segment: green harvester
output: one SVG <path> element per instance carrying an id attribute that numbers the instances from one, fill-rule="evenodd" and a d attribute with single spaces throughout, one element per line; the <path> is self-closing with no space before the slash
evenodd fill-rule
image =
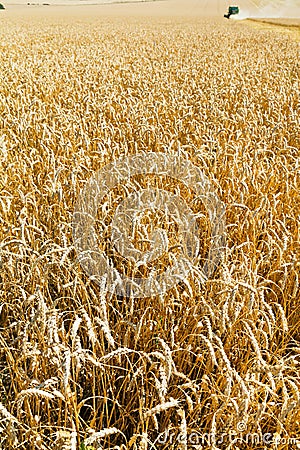
<path id="1" fill-rule="evenodd" d="M 228 11 L 224 16 L 225 18 L 229 19 L 231 15 L 235 15 L 239 14 L 239 7 L 237 6 L 229 6 Z"/>

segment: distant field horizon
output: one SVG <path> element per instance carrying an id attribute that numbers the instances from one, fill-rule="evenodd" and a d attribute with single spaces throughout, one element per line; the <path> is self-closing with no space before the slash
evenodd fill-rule
<path id="1" fill-rule="evenodd" d="M 151 15 L 192 16 L 198 17 L 207 16 L 217 16 L 222 17 L 228 6 L 228 2 L 216 0 L 206 1 L 208 0 L 102 0 L 10 0 L 2 2 L 7 10 L 14 9 L 17 7 L 26 6 L 29 11 L 36 7 L 73 6 L 98 6 L 105 7 L 105 13 L 111 14 L 140 15 L 144 16 Z M 298 0 L 269 2 L 258 0 L 254 1 L 250 0 L 242 0 L 232 3 L 240 6 L 240 13 L 237 19 L 254 18 L 300 18 L 300 3 Z"/>
<path id="2" fill-rule="evenodd" d="M 40 0 L 16 0 L 5 4 L 8 6 L 23 5 L 38 6 L 42 6 L 46 4 L 51 6 L 52 5 L 70 5 L 85 4 L 85 3 L 93 5 L 97 4 L 102 5 L 122 4 L 135 3 L 148 3 L 166 1 L 168 0 L 44 0 L 46 1 Z"/>

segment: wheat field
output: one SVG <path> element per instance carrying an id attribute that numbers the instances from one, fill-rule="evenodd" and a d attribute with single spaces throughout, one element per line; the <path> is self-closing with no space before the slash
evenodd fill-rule
<path id="1" fill-rule="evenodd" d="M 14 11 L 1 16 L 0 113 L 0 291 L 0 448 L 33 450 L 158 449 L 300 449 L 300 284 L 300 241 L 299 42 L 292 33 L 257 28 L 248 23 L 184 14 L 123 15 L 119 6 L 115 13 L 92 9 L 56 9 L 23 15 Z M 180 154 L 203 172 L 226 207 L 226 249 L 213 275 L 199 283 L 198 267 L 165 294 L 144 298 L 120 297 L 89 277 L 78 261 L 72 233 L 73 214 L 78 194 L 95 172 L 121 157 L 150 152 Z M 201 214 L 203 256 L 210 245 L 211 225 L 206 209 L 196 200 L 192 190 L 171 180 L 137 176 L 126 186 L 119 185 L 99 207 L 98 224 L 105 236 L 104 251 L 113 252 L 109 238 L 111 217 L 119 201 L 131 192 L 149 185 L 178 192 Z M 178 256 L 176 228 L 164 215 L 148 214 L 133 242 L 144 252 L 147 247 L 147 236 L 158 224 L 171 234 L 169 250 L 156 264 L 163 270 Z M 114 258 L 118 271 L 147 273 L 147 267 L 134 268 L 124 258 Z"/>

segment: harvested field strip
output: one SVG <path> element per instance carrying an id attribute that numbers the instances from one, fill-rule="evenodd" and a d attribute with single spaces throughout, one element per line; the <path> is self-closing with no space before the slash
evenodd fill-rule
<path id="1" fill-rule="evenodd" d="M 261 26 L 266 26 L 270 28 L 270 29 L 279 30 L 284 30 L 288 31 L 293 32 L 293 34 L 296 38 L 299 37 L 300 33 L 300 18 L 299 20 L 277 19 L 254 19 L 250 18 L 245 21 L 247 22 L 254 23 Z"/>

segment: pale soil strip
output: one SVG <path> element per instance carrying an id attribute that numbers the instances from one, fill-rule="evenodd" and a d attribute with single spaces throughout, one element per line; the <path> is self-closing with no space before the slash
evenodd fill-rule
<path id="1" fill-rule="evenodd" d="M 282 27 L 293 28 L 300 28 L 300 19 L 286 19 L 282 18 L 276 19 L 271 18 L 261 19 L 254 19 L 250 18 L 249 20 L 256 22 L 273 25 Z"/>
<path id="2" fill-rule="evenodd" d="M 249 18 L 245 22 L 249 23 L 253 26 L 260 27 L 258 28 L 273 30 L 279 32 L 288 32 L 292 36 L 298 40 L 300 40 L 300 19 L 271 19 L 273 18 L 267 19 L 254 19 Z"/>

